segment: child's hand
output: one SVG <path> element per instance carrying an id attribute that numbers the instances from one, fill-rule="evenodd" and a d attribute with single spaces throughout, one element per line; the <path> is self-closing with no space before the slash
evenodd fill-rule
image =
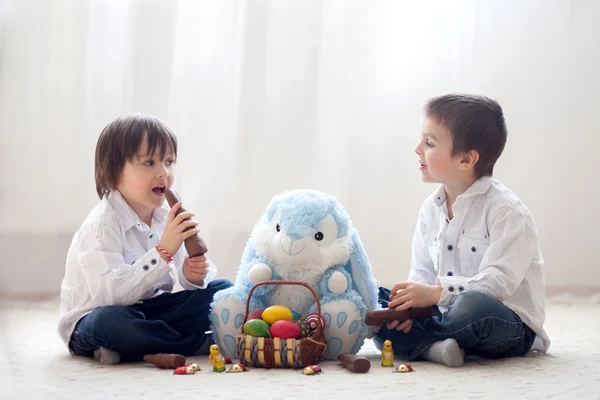
<path id="1" fill-rule="evenodd" d="M 192 212 L 183 212 L 176 216 L 175 215 L 182 203 L 178 201 L 171 209 L 168 215 L 167 224 L 163 234 L 158 244 L 161 247 L 172 256 L 178 251 L 185 239 L 186 239 L 198 233 L 200 229 L 196 228 L 189 229 L 187 232 L 183 231 L 189 227 L 194 227 L 199 224 L 197 221 L 191 220 L 181 222 L 185 219 L 194 215 Z"/>
<path id="2" fill-rule="evenodd" d="M 205 255 L 189 258 L 189 256 L 185 257 L 183 265 L 183 273 L 186 279 L 191 283 L 195 285 L 201 285 L 208 275 L 209 267 L 210 262 Z"/>
<path id="3" fill-rule="evenodd" d="M 390 302 L 388 307 L 390 308 L 395 307 L 397 311 L 401 311 L 406 310 L 412 307 L 427 307 L 435 305 L 439 302 L 442 292 L 442 287 L 409 282 L 402 282 L 394 285 L 391 291 L 393 298 Z"/>
<path id="4" fill-rule="evenodd" d="M 397 320 L 390 322 L 387 323 L 387 328 L 391 330 L 395 328 L 398 331 L 404 331 L 402 332 L 407 333 L 411 330 L 413 323 L 413 319 L 408 319 L 410 320 L 406 320 L 401 323 Z"/>

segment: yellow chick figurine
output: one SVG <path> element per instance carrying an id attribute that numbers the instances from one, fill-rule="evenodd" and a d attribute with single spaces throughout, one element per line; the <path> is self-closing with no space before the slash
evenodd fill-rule
<path id="1" fill-rule="evenodd" d="M 383 344 L 382 352 L 381 354 L 382 360 L 381 365 L 384 367 L 393 367 L 394 353 L 393 354 L 392 344 L 390 340 L 385 340 Z"/>
<path id="2" fill-rule="evenodd" d="M 209 360 L 210 362 L 213 366 L 213 372 L 222 372 L 226 370 L 225 363 L 225 361 L 220 352 L 218 345 L 214 344 L 210 346 L 210 353 Z"/>

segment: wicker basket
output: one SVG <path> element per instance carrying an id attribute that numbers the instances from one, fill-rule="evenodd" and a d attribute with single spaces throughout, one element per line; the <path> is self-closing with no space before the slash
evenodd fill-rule
<path id="1" fill-rule="evenodd" d="M 303 285 L 311 291 L 316 301 L 318 314 L 321 318 L 321 306 L 317 295 L 313 288 L 304 282 L 294 281 L 265 281 L 254 285 L 250 291 L 247 299 L 245 316 L 242 326 L 242 333 L 238 335 L 237 352 L 241 363 L 247 366 L 270 368 L 286 368 L 297 369 L 317 363 L 325 353 L 326 343 L 324 336 L 324 329 L 320 317 L 315 328 L 307 337 L 300 339 L 289 339 L 254 337 L 243 333 L 243 326 L 247 320 L 249 313 L 249 304 L 253 291 L 258 287 L 264 285 Z"/>

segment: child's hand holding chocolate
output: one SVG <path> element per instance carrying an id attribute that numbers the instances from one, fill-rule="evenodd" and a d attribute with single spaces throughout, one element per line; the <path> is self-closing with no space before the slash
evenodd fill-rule
<path id="1" fill-rule="evenodd" d="M 209 270 L 209 266 L 210 262 L 205 255 L 193 257 L 186 256 L 183 265 L 183 272 L 186 279 L 191 283 L 200 286 L 206 278 L 208 274 Z"/>

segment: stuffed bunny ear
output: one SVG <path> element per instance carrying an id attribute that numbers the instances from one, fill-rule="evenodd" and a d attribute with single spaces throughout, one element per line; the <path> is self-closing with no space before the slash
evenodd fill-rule
<path id="1" fill-rule="evenodd" d="M 368 311 L 380 308 L 378 301 L 378 287 L 372 271 L 371 265 L 368 258 L 357 230 L 353 227 L 352 232 L 352 247 L 349 261 L 345 267 L 352 277 L 353 288 L 359 293 L 365 303 Z"/>

